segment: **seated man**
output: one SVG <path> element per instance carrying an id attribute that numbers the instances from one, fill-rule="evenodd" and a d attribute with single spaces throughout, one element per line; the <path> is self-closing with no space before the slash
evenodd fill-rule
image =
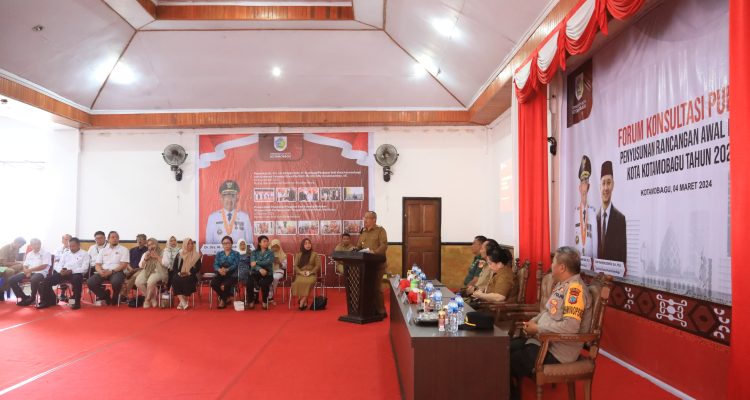
<path id="1" fill-rule="evenodd" d="M 472 298 L 482 301 L 501 302 L 518 295 L 511 264 L 512 262 L 512 256 L 509 251 L 495 242 L 487 242 L 486 251 L 488 264 L 487 268 L 493 272 L 485 289 L 476 289 L 472 294 Z"/>
<path id="2" fill-rule="evenodd" d="M 471 250 L 474 256 L 471 264 L 463 283 L 464 287 L 475 287 L 477 281 L 483 266 L 479 266 L 483 264 L 484 258 L 481 254 L 481 250 L 483 246 L 483 243 L 487 241 L 487 237 L 479 235 L 474 238 L 471 246 Z"/>
<path id="3" fill-rule="evenodd" d="M 96 266 L 96 272 L 87 280 L 87 284 L 91 292 L 95 294 L 98 299 L 105 301 L 106 304 L 115 305 L 125 279 L 124 270 L 128 266 L 129 258 L 129 253 L 128 249 L 119 244 L 119 234 L 115 231 L 111 231 L 108 236 L 109 245 L 102 250 L 97 257 Z M 112 294 L 105 290 L 102 284 L 105 281 L 109 281 L 112 286 Z"/>
<path id="4" fill-rule="evenodd" d="M 145 234 L 138 234 L 136 237 L 137 246 L 129 250 L 130 255 L 129 260 L 129 264 L 124 271 L 126 279 L 124 291 L 122 291 L 123 300 L 126 301 L 129 295 L 134 288 L 136 280 L 141 271 L 140 264 L 143 255 L 148 252 L 147 237 Z"/>
<path id="5" fill-rule="evenodd" d="M 334 251 L 351 251 L 355 249 L 355 246 L 351 242 L 351 238 L 349 233 L 343 233 L 341 236 L 341 242 L 335 247 Z M 344 274 L 344 266 L 342 262 L 337 262 L 335 267 L 338 274 Z"/>
<path id="6" fill-rule="evenodd" d="M 30 246 L 32 251 L 27 254 L 23 263 L 23 270 L 9 279 L 9 285 L 18 299 L 21 299 L 18 306 L 27 306 L 35 302 L 37 293 L 40 285 L 47 275 L 49 268 L 52 263 L 52 257 L 50 253 L 41 249 L 41 241 L 35 238 L 30 240 Z M 20 283 L 25 278 L 29 278 L 31 285 L 31 295 L 26 295 L 20 287 Z"/>
<path id="7" fill-rule="evenodd" d="M 62 246 L 55 251 L 54 258 L 54 262 L 56 263 L 60 260 L 62 255 L 67 252 L 69 251 L 69 241 L 72 237 L 72 235 L 68 234 L 64 234 L 61 240 Z"/>
<path id="8" fill-rule="evenodd" d="M 69 251 L 62 253 L 60 261 L 54 264 L 54 271 L 42 283 L 40 294 L 41 294 L 41 301 L 37 308 L 44 308 L 58 304 L 52 287 L 66 281 L 72 284 L 74 304 L 70 307 L 75 310 L 81 307 L 80 303 L 82 290 L 83 276 L 89 269 L 90 257 L 88 253 L 80 249 L 80 242 L 78 238 L 72 237 L 69 240 Z"/>
<path id="9" fill-rule="evenodd" d="M 94 235 L 95 243 L 90 246 L 88 250 L 88 254 L 90 259 L 90 264 L 89 269 L 87 272 L 86 277 L 90 277 L 96 271 L 95 267 L 97 258 L 99 254 L 106 246 L 106 237 L 104 231 L 96 231 Z"/>
<path id="10" fill-rule="evenodd" d="M 519 388 L 523 377 L 532 375 L 541 343 L 532 336 L 537 334 L 550 333 L 577 334 L 588 327 L 591 316 L 591 301 L 587 287 L 580 277 L 580 255 L 576 249 L 566 246 L 558 248 L 555 253 L 551 269 L 552 276 L 556 283 L 552 293 L 545 306 L 545 310 L 529 321 L 525 323 L 524 328 L 527 338 L 522 337 L 513 339 L 510 344 L 511 399 L 520 399 Z M 569 363 L 578 359 L 583 343 L 573 342 L 552 342 L 543 364 Z"/>
<path id="11" fill-rule="evenodd" d="M 12 242 L 0 248 L 0 277 L 4 281 L 0 285 L 0 301 L 4 301 L 5 297 L 4 293 L 9 287 L 9 279 L 18 273 L 23 269 L 23 262 L 16 261 L 21 247 L 26 244 L 25 238 L 19 237 Z"/>

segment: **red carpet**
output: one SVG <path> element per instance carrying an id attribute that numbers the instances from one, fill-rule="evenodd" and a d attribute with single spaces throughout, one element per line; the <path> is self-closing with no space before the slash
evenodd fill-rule
<path id="1" fill-rule="evenodd" d="M 81 310 L 74 311 L 62 306 L 43 310 L 17 307 L 12 300 L 0 304 L 0 397 L 11 399 L 127 398 L 332 399 L 399 399 L 400 395 L 397 375 L 389 341 L 387 321 L 361 326 L 337 321 L 337 317 L 345 312 L 344 295 L 336 290 L 328 290 L 329 309 L 320 312 L 291 310 L 280 304 L 269 311 L 208 310 L 207 301 L 196 310 L 185 311 L 84 306 Z M 660 389 L 605 358 L 600 356 L 593 392 L 595 398 L 624 399 L 635 397 L 656 399 L 672 397 Z M 567 399 L 566 387 L 546 388 L 545 399 Z M 524 399 L 535 399 L 535 390 L 530 381 L 525 381 Z M 579 385 L 578 398 L 584 393 Z"/>

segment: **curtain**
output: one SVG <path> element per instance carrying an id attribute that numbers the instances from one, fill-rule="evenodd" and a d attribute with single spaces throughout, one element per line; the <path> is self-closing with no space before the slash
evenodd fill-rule
<path id="1" fill-rule="evenodd" d="M 548 266 L 550 258 L 550 233 L 549 220 L 547 135 L 547 104 L 546 85 L 540 85 L 537 91 L 524 103 L 519 103 L 518 107 L 519 135 L 518 139 L 519 153 L 519 249 L 518 256 L 522 262 L 528 259 L 531 263 L 526 291 L 526 303 L 536 302 L 536 278 L 537 262 L 541 261 L 543 266 Z"/>
<path id="2" fill-rule="evenodd" d="M 744 265 L 750 257 L 750 246 L 747 246 L 748 232 L 746 221 L 750 220 L 747 204 L 750 193 L 750 188 L 740 180 L 750 175 L 750 164 L 744 159 L 744 151 L 750 149 L 750 136 L 747 131 L 750 127 L 750 118 L 747 113 L 750 108 L 750 80 L 747 71 L 750 60 L 750 3 L 745 0 L 730 0 L 729 25 L 729 55 L 730 83 L 732 94 L 730 98 L 730 108 L 733 112 L 729 120 L 730 128 L 730 146 L 732 153 L 730 160 L 730 185 L 731 241 L 732 271 L 731 275 L 732 291 L 732 308 L 730 362 L 728 377 L 728 399 L 750 399 L 750 381 L 744 375 L 750 355 L 750 312 L 750 297 L 745 291 L 750 285 L 750 271 Z"/>

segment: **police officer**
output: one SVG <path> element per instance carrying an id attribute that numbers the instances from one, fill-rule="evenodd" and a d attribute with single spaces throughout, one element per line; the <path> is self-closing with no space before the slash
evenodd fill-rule
<path id="1" fill-rule="evenodd" d="M 382 226 L 376 225 L 377 219 L 377 214 L 373 211 L 367 211 L 363 217 L 364 227 L 360 232 L 357 248 L 358 250 L 365 249 L 369 249 L 373 253 L 385 256 L 388 244 L 386 231 Z M 386 318 L 386 314 L 384 302 L 383 291 L 381 285 L 382 277 L 385 272 L 386 262 L 384 262 L 378 267 L 377 274 L 378 279 L 373 282 L 375 297 L 373 300 L 375 304 L 375 308 L 380 316 Z"/>
<path id="2" fill-rule="evenodd" d="M 534 336 L 538 334 L 550 333 L 573 334 L 581 333 L 581 329 L 587 329 L 590 325 L 592 304 L 588 289 L 580 276 L 580 256 L 576 249 L 566 246 L 558 249 L 555 253 L 551 269 L 552 277 L 556 283 L 543 311 L 524 325 L 525 337 L 516 338 L 511 341 L 510 345 L 511 399 L 520 398 L 519 388 L 522 378 L 532 375 L 541 344 Z M 574 342 L 551 342 L 543 363 L 547 364 L 566 363 L 575 361 L 578 357 L 582 348 L 582 343 Z"/>
<path id="3" fill-rule="evenodd" d="M 231 180 L 225 180 L 220 187 L 219 191 L 223 208 L 210 214 L 206 226 L 206 244 L 220 244 L 223 236 L 231 236 L 236 244 L 241 238 L 250 244 L 252 241 L 252 228 L 250 219 L 247 213 L 237 210 L 239 187 L 235 181 Z"/>
<path id="4" fill-rule="evenodd" d="M 575 224 L 574 228 L 575 242 L 575 246 L 581 256 L 595 258 L 596 256 L 598 238 L 596 220 L 596 209 L 588 203 L 588 194 L 590 187 L 589 179 L 591 175 L 591 163 L 589 158 L 584 154 L 579 167 L 578 176 L 580 181 L 579 185 L 580 201 L 575 209 L 574 218 Z"/>

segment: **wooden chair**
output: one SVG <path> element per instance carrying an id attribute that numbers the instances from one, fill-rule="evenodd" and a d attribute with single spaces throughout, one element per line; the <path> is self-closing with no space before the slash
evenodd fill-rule
<path id="1" fill-rule="evenodd" d="M 534 378 L 537 389 L 537 399 L 542 399 L 542 385 L 552 383 L 567 383 L 569 399 L 575 400 L 575 382 L 580 380 L 584 381 L 584 399 L 591 400 L 591 387 L 595 371 L 596 361 L 599 351 L 599 343 L 601 338 L 604 314 L 610 294 L 612 277 L 600 273 L 591 283 L 588 287 L 590 297 L 594 302 L 591 311 L 590 327 L 582 327 L 579 334 L 540 334 L 536 336 L 541 345 L 536 362 Z M 555 342 L 577 342 L 588 346 L 588 352 L 580 356 L 576 361 L 558 364 L 542 364 L 549 349 L 550 344 Z"/>

